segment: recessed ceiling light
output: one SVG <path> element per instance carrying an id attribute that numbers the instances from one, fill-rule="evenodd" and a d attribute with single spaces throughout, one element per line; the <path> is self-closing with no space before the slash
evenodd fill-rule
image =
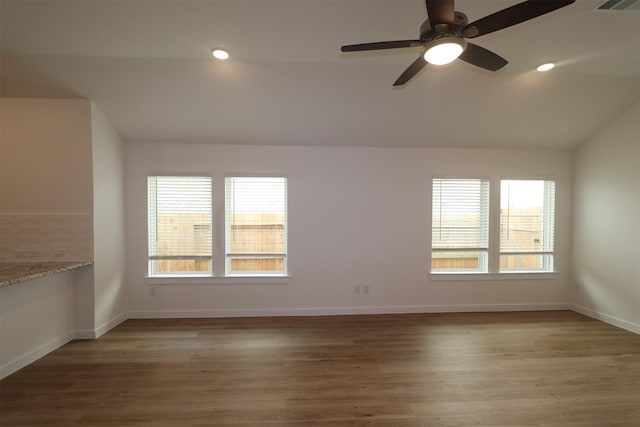
<path id="1" fill-rule="evenodd" d="M 545 63 L 537 67 L 537 71 L 542 72 L 548 71 L 554 68 L 555 67 L 555 63 L 551 63 Z"/>
<path id="2" fill-rule="evenodd" d="M 220 49 L 215 49 L 211 51 L 214 58 L 221 60 L 225 60 L 228 59 L 230 55 L 229 54 L 226 50 Z"/>

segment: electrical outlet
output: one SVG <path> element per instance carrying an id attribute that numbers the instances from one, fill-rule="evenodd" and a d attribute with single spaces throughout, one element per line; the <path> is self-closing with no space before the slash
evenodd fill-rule
<path id="1" fill-rule="evenodd" d="M 360 285 L 355 285 L 354 288 L 354 293 L 356 294 L 360 294 L 361 290 Z"/>
<path id="2" fill-rule="evenodd" d="M 369 292 L 369 285 L 363 285 L 363 292 L 364 294 L 368 294 Z"/>
<path id="3" fill-rule="evenodd" d="M 150 296 L 155 297 L 157 295 L 157 291 L 155 287 L 151 287 L 150 290 Z"/>

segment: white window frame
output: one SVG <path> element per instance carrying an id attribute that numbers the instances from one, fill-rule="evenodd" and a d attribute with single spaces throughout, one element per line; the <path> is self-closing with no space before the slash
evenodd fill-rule
<path id="1" fill-rule="evenodd" d="M 438 181 L 478 181 L 480 185 L 480 208 L 479 212 L 480 218 L 480 224 L 487 224 L 483 231 L 486 233 L 485 240 L 486 244 L 471 248 L 465 247 L 449 248 L 445 249 L 441 248 L 434 248 L 434 241 L 431 242 L 431 263 L 435 253 L 477 252 L 479 254 L 478 261 L 478 269 L 466 269 L 434 270 L 430 268 L 432 274 L 475 274 L 488 272 L 490 227 L 490 209 L 489 204 L 491 199 L 490 195 L 491 191 L 489 179 L 483 178 L 474 177 L 470 178 L 461 178 L 433 177 L 431 181 L 432 197 L 432 216 L 434 205 L 434 195 L 433 190 Z M 433 216 L 432 218 L 432 234 L 433 232 Z"/>
<path id="2" fill-rule="evenodd" d="M 549 179 L 510 179 L 502 178 L 499 183 L 500 193 L 503 181 L 539 181 L 543 182 L 543 225 L 543 234 L 542 238 L 543 242 L 543 250 L 526 252 L 520 251 L 503 251 L 499 241 L 498 259 L 504 255 L 538 255 L 542 256 L 542 266 L 537 269 L 499 269 L 500 274 L 544 273 L 552 273 L 554 269 L 555 251 L 555 206 L 556 184 L 555 180 Z M 500 212 L 498 218 L 500 222 Z"/>
<path id="3" fill-rule="evenodd" d="M 524 280 L 544 280 L 557 278 L 555 244 L 550 252 L 552 261 L 539 270 L 500 270 L 500 188 L 502 180 L 535 180 L 555 183 L 553 195 L 557 201 L 558 182 L 554 177 L 542 176 L 525 177 L 519 176 L 495 176 L 489 177 L 480 175 L 472 176 L 451 176 L 435 175 L 430 181 L 430 188 L 432 192 L 434 179 L 489 179 L 489 242 L 487 254 L 488 258 L 488 268 L 486 272 L 456 270 L 440 271 L 431 269 L 431 265 L 433 250 L 433 243 L 430 238 L 428 262 L 429 277 L 433 281 L 459 281 L 478 280 L 482 281 L 519 279 Z M 547 218 L 553 217 L 553 240 L 556 236 L 555 225 L 557 221 L 557 203 L 546 203 L 549 194 L 545 192 L 545 207 L 544 214 Z M 430 192 L 430 200 L 433 204 L 433 193 Z M 433 207 L 430 203 L 430 214 L 432 214 Z M 546 241 L 550 241 L 549 235 L 545 236 Z M 428 224 L 432 224 L 432 218 Z M 545 230 L 546 233 L 552 230 Z"/>
<path id="4" fill-rule="evenodd" d="M 151 174 L 146 177 L 146 191 L 147 197 L 146 201 L 147 235 L 147 261 L 148 259 L 147 274 L 147 278 L 157 278 L 168 277 L 172 278 L 181 277 L 193 277 L 198 278 L 205 277 L 209 277 L 213 274 L 214 262 L 214 253 L 213 241 L 215 237 L 215 233 L 214 229 L 215 219 L 213 211 L 213 179 L 211 175 L 201 174 Z M 151 219 L 152 214 L 151 209 L 152 204 L 151 195 L 151 180 L 159 178 L 202 178 L 210 180 L 211 204 L 209 207 L 209 213 L 212 221 L 208 224 L 211 231 L 210 251 L 211 255 L 207 256 L 199 255 L 179 255 L 173 256 L 151 255 L 152 237 L 158 231 L 152 231 L 152 225 L 156 223 L 157 219 Z M 204 259 L 209 260 L 210 266 L 209 271 L 195 272 L 178 271 L 174 272 L 156 272 L 156 262 L 164 259 Z"/>
<path id="5" fill-rule="evenodd" d="M 225 277 L 262 277 L 266 278 L 273 277 L 288 277 L 288 222 L 289 178 L 285 175 L 279 174 L 275 175 L 263 174 L 226 174 L 224 181 L 225 192 L 224 227 L 224 239 Z M 285 184 L 284 205 L 284 249 L 283 253 L 263 254 L 234 254 L 230 252 L 231 242 L 231 225 L 228 219 L 228 214 L 232 211 L 228 205 L 230 203 L 229 184 L 234 178 L 271 179 L 276 178 L 283 179 Z M 266 271 L 246 272 L 231 272 L 231 263 L 232 259 L 237 257 L 248 258 L 283 258 L 284 265 L 283 271 L 271 272 Z"/>

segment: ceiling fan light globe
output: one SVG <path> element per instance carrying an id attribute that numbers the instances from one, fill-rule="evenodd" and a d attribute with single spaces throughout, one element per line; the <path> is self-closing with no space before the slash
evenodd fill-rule
<path id="1" fill-rule="evenodd" d="M 550 70 L 554 68 L 555 67 L 555 63 L 549 62 L 547 63 L 541 64 L 541 65 L 537 67 L 537 71 L 541 72 L 545 72 Z"/>
<path id="2" fill-rule="evenodd" d="M 424 59 L 431 64 L 436 65 L 444 65 L 452 62 L 460 56 L 466 47 L 466 43 L 464 39 L 453 37 L 437 39 L 433 42 L 427 45 L 424 54 Z"/>
<path id="3" fill-rule="evenodd" d="M 212 50 L 212 56 L 217 59 L 220 60 L 227 60 L 230 56 L 227 50 L 217 48 Z"/>

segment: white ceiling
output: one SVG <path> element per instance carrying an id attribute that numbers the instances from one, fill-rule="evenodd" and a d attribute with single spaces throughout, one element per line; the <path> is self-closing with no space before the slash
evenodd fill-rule
<path id="1" fill-rule="evenodd" d="M 126 141 L 196 143 L 531 148 L 572 149 L 640 98 L 640 12 L 593 12 L 605 0 L 578 0 L 573 5 L 510 28 L 478 38 L 473 42 L 504 56 L 510 63 L 495 74 L 459 61 L 441 68 L 427 67 L 403 88 L 392 88 L 392 83 L 419 54 L 419 48 L 343 54 L 340 45 L 379 41 L 416 38 L 427 11 L 423 0 L 259 0 L 255 1 L 127 0 L 41 1 L 5 0 L 1 1 L 2 95 L 9 97 L 80 97 L 94 100 Z M 517 3 L 511 0 L 457 0 L 456 10 L 466 13 L 471 21 Z M 226 62 L 215 62 L 210 55 L 211 47 L 225 46 L 233 56 Z M 535 66 L 551 59 L 559 65 L 549 73 L 534 72 Z"/>

